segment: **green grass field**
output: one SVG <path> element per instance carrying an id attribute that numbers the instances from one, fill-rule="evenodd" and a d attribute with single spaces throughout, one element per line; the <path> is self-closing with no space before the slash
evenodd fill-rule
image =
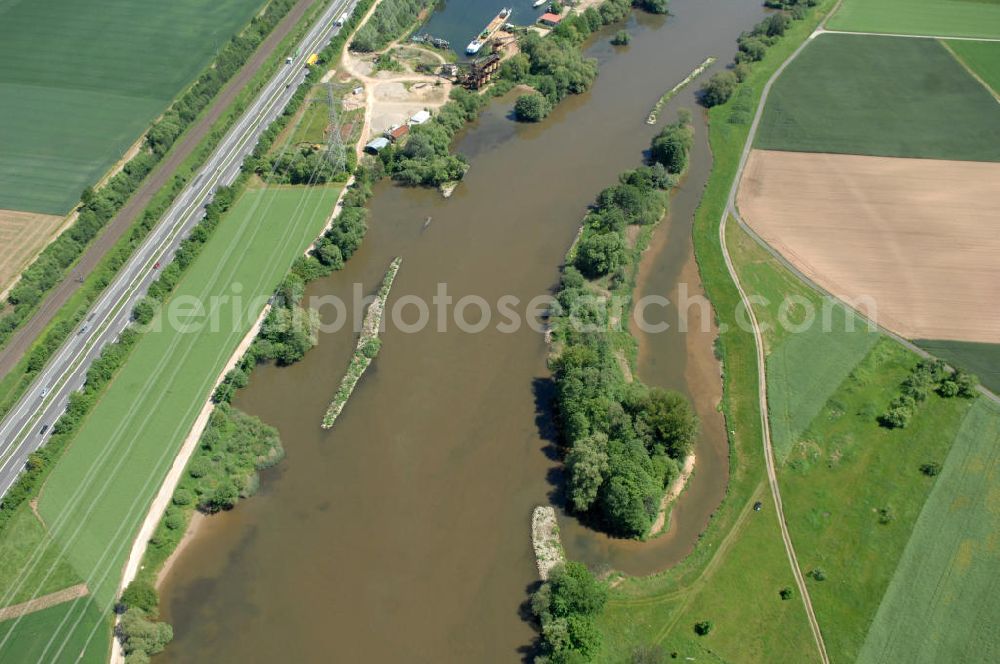
<path id="1" fill-rule="evenodd" d="M 879 426 L 876 419 L 898 392 L 898 386 L 918 360 L 914 353 L 859 323 L 853 332 L 844 332 L 842 316 L 829 329 L 811 327 L 802 331 L 776 330 L 783 294 L 801 298 L 802 309 L 791 309 L 785 320 L 801 323 L 806 301 L 818 307 L 821 301 L 733 222 L 727 229 L 727 242 L 748 294 L 765 298 L 754 310 L 767 332 L 769 405 L 786 518 L 803 572 L 819 567 L 828 575 L 825 581 L 808 580 L 810 593 L 832 662 L 855 662 L 935 482 L 920 472 L 921 463 L 944 462 L 973 402 L 931 395 L 906 429 L 889 430 Z M 764 660 L 785 661 L 789 658 L 764 651 Z M 880 523 L 880 509 L 890 510 L 890 523 Z M 908 661 L 904 656 L 877 661 Z M 790 451 L 782 464 L 782 451 Z"/>
<path id="2" fill-rule="evenodd" d="M 102 614 L 89 598 L 82 598 L 0 623 L 0 660 L 7 662 L 25 663 L 32 662 L 81 662 L 85 664 L 102 664 L 108 661 L 111 645 L 111 629 L 109 618 Z"/>
<path id="3" fill-rule="evenodd" d="M 1000 42 L 983 42 L 960 40 L 947 40 L 947 45 L 955 54 L 965 64 L 990 86 L 995 93 L 1000 94 Z"/>
<path id="4" fill-rule="evenodd" d="M 10 606 L 78 584 L 83 580 L 72 568 L 56 547 L 51 546 L 51 541 L 42 524 L 33 513 L 28 504 L 24 504 L 11 519 L 0 541 L 0 607 Z M 30 567 L 31 575 L 21 576 L 36 552 L 42 556 L 38 563 Z"/>
<path id="5" fill-rule="evenodd" d="M 774 510 L 765 486 L 760 483 L 754 497 L 764 502 L 768 509 L 755 513 L 747 504 L 731 536 L 722 542 L 719 553 L 712 558 L 703 574 L 691 584 L 678 588 L 669 575 L 647 579 L 628 579 L 615 591 L 598 624 L 604 636 L 604 646 L 598 661 L 613 664 L 631 664 L 634 646 L 659 646 L 668 657 L 677 652 L 679 662 L 693 656 L 697 662 L 782 662 L 809 661 L 815 647 L 800 597 L 783 602 L 779 594 L 781 589 L 795 585 L 785 554 Z M 707 636 L 699 637 L 693 631 L 694 623 L 709 619 L 714 627 Z"/>
<path id="6" fill-rule="evenodd" d="M 980 398 L 965 418 L 948 458 L 919 519 L 858 658 L 860 664 L 887 662 L 931 663 L 936 662 L 1000 662 L 1000 635 L 995 618 L 1000 612 L 1000 457 L 1000 406 Z"/>
<path id="7" fill-rule="evenodd" d="M 830 308 L 830 326 L 827 330 L 819 322 L 802 333 L 793 335 L 767 357 L 769 411 L 772 430 L 772 441 L 776 457 L 779 461 L 785 458 L 798 438 L 806 429 L 853 367 L 864 358 L 880 337 L 879 333 L 869 331 L 867 327 L 856 315 L 840 306 Z"/>
<path id="8" fill-rule="evenodd" d="M 831 661 L 844 664 L 855 661 L 916 522 L 934 482 L 920 472 L 920 465 L 927 462 L 943 463 L 971 402 L 964 399 L 944 399 L 932 394 L 905 429 L 890 430 L 879 426 L 875 418 L 885 409 L 918 357 L 890 339 L 883 338 L 839 387 L 794 446 L 779 474 L 787 521 L 803 571 L 820 568 L 828 575 L 825 581 L 808 580 L 813 606 L 823 631 Z M 890 509 L 892 521 L 881 523 L 879 509 Z"/>
<path id="9" fill-rule="evenodd" d="M 871 329 L 853 312 L 812 290 L 785 269 L 777 269 L 775 259 L 734 222 L 727 226 L 727 240 L 731 255 L 739 267 L 742 281 L 749 292 L 765 296 L 766 300 L 756 311 L 764 328 L 767 348 L 768 396 L 774 452 L 779 462 L 785 458 L 798 436 L 805 430 L 849 373 L 867 354 L 881 335 Z"/>
<path id="10" fill-rule="evenodd" d="M 1000 38 L 1000 3 L 995 0 L 844 0 L 842 7 L 830 20 L 828 26 L 832 30 L 973 37 Z"/>
<path id="11" fill-rule="evenodd" d="M 978 376 L 983 385 L 996 393 L 1000 393 L 1000 344 L 977 343 L 947 340 L 916 340 L 916 344 L 925 350 L 955 366 L 960 367 Z"/>
<path id="12" fill-rule="evenodd" d="M 0 4 L 0 116 L 0 208 L 64 214 L 76 203 L 84 187 L 94 183 L 114 164 L 160 112 L 205 67 L 224 42 L 242 27 L 262 4 L 262 0 L 181 0 L 137 3 L 130 0 L 52 0 L 42 3 L 25 0 L 10 0 Z"/>
<path id="13" fill-rule="evenodd" d="M 936 40 L 827 34 L 817 37 L 774 83 L 755 143 L 756 148 L 797 151 L 1000 162 L 1000 116 L 994 97 Z"/>
<path id="14" fill-rule="evenodd" d="M 335 186 L 305 190 L 288 188 L 252 191 L 244 194 L 220 224 L 178 286 L 170 302 L 205 303 L 205 329 L 183 332 L 186 317 L 176 315 L 177 326 L 166 323 L 164 314 L 153 320 L 163 322 L 162 330 L 145 333 L 48 478 L 39 503 L 39 511 L 56 543 L 65 549 L 66 558 L 90 589 L 99 609 L 107 611 L 114 599 L 122 566 L 151 499 L 230 354 L 253 323 L 256 313 L 298 256 L 319 233 L 340 191 Z M 241 299 L 213 300 L 214 296 L 232 295 L 238 291 Z"/>

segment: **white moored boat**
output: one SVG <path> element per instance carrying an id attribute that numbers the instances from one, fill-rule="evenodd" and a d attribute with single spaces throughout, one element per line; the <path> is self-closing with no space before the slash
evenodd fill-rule
<path id="1" fill-rule="evenodd" d="M 497 31 L 504 26 L 512 12 L 512 8 L 503 8 L 487 25 L 480 34 L 467 45 L 466 52 L 469 55 L 473 55 L 479 52 L 480 50 Z"/>

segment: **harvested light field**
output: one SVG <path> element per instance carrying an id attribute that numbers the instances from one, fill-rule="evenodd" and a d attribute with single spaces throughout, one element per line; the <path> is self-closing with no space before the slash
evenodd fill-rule
<path id="1" fill-rule="evenodd" d="M 22 271 L 47 244 L 62 224 L 64 217 L 8 210 L 0 210 L 0 292 L 5 291 Z"/>
<path id="2" fill-rule="evenodd" d="M 169 2 L 136 2 L 132 0 L 11 0 L 0 4 L 0 147 L 0 208 L 65 214 L 78 199 L 83 188 L 98 181 L 174 97 L 205 67 L 224 42 L 248 22 L 263 0 L 173 0 Z"/>
<path id="3" fill-rule="evenodd" d="M 755 147 L 765 149 L 956 160 L 1000 161 L 1000 106 L 989 90 L 976 80 L 938 40 L 827 34 L 815 38 L 773 85 L 755 141 Z"/>
<path id="4" fill-rule="evenodd" d="M 767 151 L 756 150 L 750 155 L 737 200 L 745 222 L 800 270 L 833 294 L 852 302 L 869 296 L 876 306 L 874 312 L 862 302 L 859 308 L 876 316 L 881 324 L 907 338 L 946 339 L 991 343 L 1000 342 L 1000 309 L 993 306 L 1000 298 L 1000 231 L 995 222 L 1000 203 L 1000 164 Z"/>
<path id="5" fill-rule="evenodd" d="M 994 0 L 844 0 L 843 5 L 829 22 L 829 29 L 850 31 L 995 38 L 1000 38 L 1000 4 Z"/>

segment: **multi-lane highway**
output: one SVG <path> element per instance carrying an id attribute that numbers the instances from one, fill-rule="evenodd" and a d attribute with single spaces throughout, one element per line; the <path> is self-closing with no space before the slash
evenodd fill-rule
<path id="1" fill-rule="evenodd" d="M 301 41 L 291 62 L 283 65 L 226 135 L 203 167 L 190 182 L 88 313 L 86 317 L 44 368 L 24 396 L 0 423 L 0 496 L 5 494 L 24 468 L 28 455 L 42 445 L 51 433 L 53 424 L 65 410 L 71 393 L 81 388 L 90 365 L 129 323 L 132 310 L 158 275 L 160 267 L 170 262 L 181 241 L 204 216 L 205 208 L 218 188 L 232 183 L 239 173 L 244 158 L 252 152 L 262 133 L 281 113 L 307 74 L 306 61 L 310 54 L 322 50 L 338 32 L 337 17 L 352 12 L 357 0 L 334 0 Z"/>

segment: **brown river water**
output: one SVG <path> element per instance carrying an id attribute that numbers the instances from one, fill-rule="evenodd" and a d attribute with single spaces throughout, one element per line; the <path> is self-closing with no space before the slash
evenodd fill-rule
<path id="1" fill-rule="evenodd" d="M 259 367 L 235 404 L 279 428 L 288 458 L 263 475 L 259 494 L 229 513 L 209 519 L 177 559 L 162 587 L 163 617 L 174 625 L 175 640 L 157 661 L 272 662 L 511 662 L 527 656 L 534 634 L 522 611 L 529 590 L 537 581 L 528 527 L 533 506 L 561 501 L 549 403 L 551 396 L 544 337 L 524 324 L 516 333 L 497 331 L 498 315 L 482 333 L 470 334 L 450 324 L 440 333 L 433 308 L 430 326 L 412 334 L 389 324 L 380 352 L 332 430 L 320 429 L 321 417 L 344 372 L 356 338 L 349 329 L 325 335 L 303 361 L 289 368 Z M 759 0 L 674 0 L 670 18 L 639 15 L 630 20 L 631 46 L 618 50 L 607 43 L 612 30 L 592 40 L 587 53 L 601 62 L 600 76 L 589 93 L 566 100 L 541 125 L 518 125 L 509 119 L 512 99 L 497 100 L 458 140 L 456 149 L 470 158 L 472 168 L 453 197 L 380 183 L 371 202 L 370 228 L 363 245 L 342 271 L 310 285 L 306 295 L 337 295 L 349 302 L 356 281 L 372 294 L 393 256 L 404 257 L 389 303 L 411 294 L 429 301 L 443 282 L 454 300 L 472 293 L 492 303 L 507 294 L 526 302 L 555 288 L 561 263 L 590 201 L 622 171 L 639 165 L 656 129 L 644 123 L 652 103 L 711 54 L 725 64 L 735 52 L 735 38 L 764 15 Z M 728 470 L 724 428 L 716 407 L 722 385 L 712 351 L 713 333 L 640 335 L 639 376 L 649 384 L 682 390 L 694 399 L 702 420 L 695 475 L 672 512 L 669 532 L 646 543 L 610 539 L 586 529 L 562 513 L 559 524 L 569 556 L 591 564 L 643 575 L 667 568 L 688 554 L 724 493 Z M 703 114 L 695 110 L 696 140 L 690 171 L 642 262 L 638 293 L 673 297 L 679 281 L 688 281 L 691 293 L 700 291 L 691 251 L 690 224 L 710 167 Z M 677 95 L 661 114 L 661 123 L 672 121 L 681 105 L 694 109 L 694 84 Z M 647 318 L 676 322 L 676 311 L 652 308 Z M 416 309 L 408 307 L 403 318 L 413 323 Z M 474 306 L 465 318 L 479 319 Z"/>

